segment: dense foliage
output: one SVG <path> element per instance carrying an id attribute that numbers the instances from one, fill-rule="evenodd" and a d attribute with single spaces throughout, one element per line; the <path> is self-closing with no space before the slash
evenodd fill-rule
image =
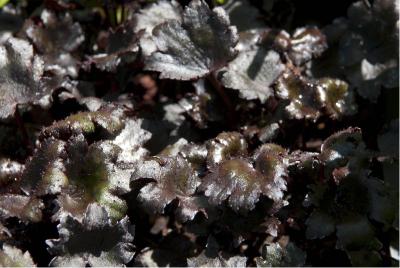
<path id="1" fill-rule="evenodd" d="M 398 0 L 330 1 L 250 0 L 210 1 L 198 0 L 184 1 L 72 0 L 0 1 L 0 266 L 236 266 L 399 266 L 399 260 L 399 24 Z"/>

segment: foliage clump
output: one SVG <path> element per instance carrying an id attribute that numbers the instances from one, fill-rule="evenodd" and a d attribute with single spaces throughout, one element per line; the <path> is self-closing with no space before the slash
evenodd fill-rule
<path id="1" fill-rule="evenodd" d="M 318 8 L 317 2 L 228 0 L 154 1 L 0 1 L 0 266 L 211 266 L 215 267 L 346 266 L 398 266 L 399 196 L 398 41 L 399 13 L 397 0 L 354 1 L 338 4 L 334 1 L 322 1 L 327 5 L 334 2 L 338 9 Z"/>

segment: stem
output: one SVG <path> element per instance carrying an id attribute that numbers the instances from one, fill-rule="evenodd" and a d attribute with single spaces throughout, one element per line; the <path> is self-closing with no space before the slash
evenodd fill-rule
<path id="1" fill-rule="evenodd" d="M 226 94 L 223 87 L 220 83 L 216 78 L 214 73 L 211 73 L 211 74 L 207 76 L 207 80 L 210 82 L 221 98 L 227 109 L 228 110 L 224 110 L 226 117 L 227 117 L 229 125 L 232 129 L 235 124 L 236 113 L 231 102 L 229 98 Z"/>
<path id="2" fill-rule="evenodd" d="M 22 136 L 22 140 L 28 152 L 32 151 L 33 147 L 33 146 L 29 138 L 29 136 L 25 126 L 23 120 L 19 111 L 18 106 L 16 108 L 15 117 L 17 125 L 20 131 Z"/>

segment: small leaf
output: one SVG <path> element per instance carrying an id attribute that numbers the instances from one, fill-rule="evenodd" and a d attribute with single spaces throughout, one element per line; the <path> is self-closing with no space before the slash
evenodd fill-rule
<path id="1" fill-rule="evenodd" d="M 254 208 L 261 194 L 266 195 L 277 203 L 277 207 L 284 204 L 282 199 L 283 195 L 282 191 L 286 189 L 286 185 L 284 180 L 282 180 L 280 172 L 284 172 L 280 168 L 278 163 L 260 157 L 255 169 L 252 164 L 245 159 L 237 158 L 223 161 L 209 171 L 211 172 L 203 179 L 199 189 L 205 192 L 204 194 L 210 198 L 209 201 L 214 204 L 218 204 L 227 199 L 230 207 L 237 212 L 245 212 Z M 272 174 L 278 174 L 278 177 L 268 177 Z"/>
<path id="2" fill-rule="evenodd" d="M 334 118 L 339 118 L 344 115 L 351 115 L 355 113 L 357 107 L 354 100 L 354 93 L 347 83 L 338 79 L 324 78 L 313 80 L 301 75 L 300 75 L 285 71 L 277 81 L 276 93 L 280 98 L 289 100 L 290 102 L 286 109 L 290 116 L 297 119 L 303 118 L 316 120 L 321 114 L 322 107 L 326 107 L 326 112 Z"/>
<path id="3" fill-rule="evenodd" d="M 55 217 L 60 217 L 65 213 L 69 213 L 80 220 L 88 204 L 92 202 L 97 202 L 105 208 L 108 214 L 113 221 L 121 219 L 125 215 L 127 208 L 126 202 L 119 197 L 120 195 L 129 192 L 129 172 L 124 172 L 118 168 L 119 167 L 112 162 L 117 158 L 120 148 L 110 142 L 100 142 L 93 144 L 88 147 L 81 135 L 71 145 L 67 150 L 70 156 L 66 164 L 66 174 L 68 178 L 68 184 L 57 199 L 57 203 L 61 208 Z"/>
<path id="4" fill-rule="evenodd" d="M 357 111 L 357 107 L 354 100 L 354 94 L 347 83 L 343 81 L 338 79 L 323 78 L 318 80 L 318 89 L 320 101 L 321 101 L 333 118 L 338 118 L 344 115 L 352 115 Z"/>
<path id="5" fill-rule="evenodd" d="M 223 71 L 221 81 L 225 87 L 239 90 L 241 97 L 251 100 L 254 99 L 259 99 L 261 102 L 265 102 L 273 93 L 271 86 L 280 75 L 284 69 L 284 66 L 281 61 L 279 54 L 272 50 L 268 51 L 260 47 L 250 50 L 241 51 L 235 59 L 225 68 L 220 71 Z"/>
<path id="6" fill-rule="evenodd" d="M 43 56 L 46 71 L 54 71 L 58 72 L 62 75 L 69 75 L 73 77 L 78 77 L 78 60 L 73 57 L 70 53 L 74 52 L 83 42 L 85 38 L 82 28 L 77 22 L 74 23 L 70 14 L 66 13 L 58 16 L 51 11 L 46 9 L 42 11 L 40 18 L 42 23 L 40 26 L 31 21 L 27 22 L 24 30 L 26 34 L 33 43 L 35 47 Z"/>
<path id="7" fill-rule="evenodd" d="M 56 219 L 66 213 L 80 219 L 83 215 L 88 204 L 96 201 L 106 209 L 112 220 L 119 220 L 124 216 L 127 208 L 125 201 L 119 196 L 130 192 L 129 183 L 133 164 L 149 153 L 142 146 L 152 135 L 141 128 L 142 121 L 133 119 L 123 120 L 124 116 L 122 110 L 111 110 L 103 109 L 96 112 L 89 112 L 73 115 L 62 121 L 57 122 L 43 130 L 43 135 L 54 136 L 65 140 L 59 140 L 51 137 L 44 140 L 27 166 L 22 177 L 22 189 L 28 194 L 45 195 L 49 194 L 58 195 L 56 201 L 60 209 L 52 218 Z M 105 131 L 102 141 L 94 142 L 93 137 Z M 93 143 L 89 145 L 86 137 L 90 138 Z"/>
<path id="8" fill-rule="evenodd" d="M 113 143 L 121 148 L 122 150 L 118 157 L 118 162 L 134 162 L 142 158 L 149 153 L 148 151 L 142 147 L 152 136 L 152 134 L 142 128 L 143 120 L 140 119 L 136 120 L 128 120 L 125 122 L 125 126 L 120 133 L 114 140 Z"/>
<path id="9" fill-rule="evenodd" d="M 286 182 L 285 177 L 287 177 L 287 170 L 288 166 L 287 151 L 280 146 L 275 144 L 264 144 L 255 152 L 253 157 L 255 162 L 255 168 L 262 174 L 263 174 L 268 181 L 269 185 L 267 187 L 268 191 L 269 192 L 265 194 L 270 198 L 275 201 L 280 201 L 283 197 L 283 193 L 286 189 Z"/>
<path id="10" fill-rule="evenodd" d="M 353 250 L 361 249 L 378 250 L 383 246 L 376 237 L 372 226 L 369 222 L 367 218 L 361 217 L 353 217 L 353 218 L 343 222 L 337 225 L 337 232 L 336 232 L 338 240 L 337 241 L 336 247 L 340 249 Z"/>
<path id="11" fill-rule="evenodd" d="M 40 17 L 43 24 L 40 26 L 30 23 L 26 30 L 27 34 L 39 51 L 44 54 L 55 53 L 59 53 L 60 51 L 72 52 L 78 48 L 84 40 L 84 37 L 82 29 L 78 23 L 73 21 L 71 15 L 67 13 L 59 16 L 49 10 L 43 10 Z"/>
<path id="12" fill-rule="evenodd" d="M 206 248 L 201 254 L 196 257 L 188 258 L 188 266 L 191 267 L 246 267 L 247 258 L 240 256 L 224 256 L 225 254 L 219 252 L 219 246 L 214 237 L 209 236 Z"/>
<path id="13" fill-rule="evenodd" d="M 70 136 L 81 134 L 88 135 L 96 133 L 102 134 L 106 137 L 116 135 L 124 127 L 123 120 L 125 116 L 124 109 L 119 107 L 105 106 L 94 112 L 82 112 L 75 114 L 69 116 L 63 120 L 55 122 L 50 126 L 42 130 L 41 137 L 53 137 L 59 139 L 63 139 L 67 140 Z"/>
<path id="14" fill-rule="evenodd" d="M 137 13 L 134 16 L 135 23 L 134 28 L 135 33 L 137 33 L 144 29 L 147 34 L 151 34 L 153 30 L 156 26 L 161 24 L 170 20 L 175 20 L 182 21 L 182 9 L 177 1 L 170 1 L 160 0 L 142 9 Z"/>
<path id="15" fill-rule="evenodd" d="M 126 21 L 125 23 L 119 26 L 115 29 L 110 29 L 105 36 L 102 41 L 106 43 L 103 53 L 98 54 L 91 57 L 88 63 L 94 63 L 98 69 L 105 71 L 111 72 L 115 72 L 118 66 L 123 63 L 127 64 L 132 62 L 136 59 L 139 49 L 139 39 L 142 33 L 135 33 L 133 29 L 134 25 L 133 21 Z"/>
<path id="16" fill-rule="evenodd" d="M 289 267 L 304 266 L 306 258 L 306 253 L 304 252 L 291 242 L 290 242 L 284 247 L 277 243 L 273 243 L 269 245 L 265 245 L 263 249 L 262 257 L 256 258 L 257 267 Z"/>
<path id="17" fill-rule="evenodd" d="M 25 40 L 14 38 L 9 38 L 5 44 L 0 47 L 0 119 L 5 119 L 13 116 L 18 104 L 40 104 L 47 105 L 48 101 L 42 98 L 50 94 L 57 84 L 50 84 L 56 82 L 44 77 L 44 68 L 42 59 L 35 55 L 32 46 Z"/>
<path id="18" fill-rule="evenodd" d="M 160 78 L 165 78 L 183 80 L 189 80 L 205 76 L 211 72 L 222 67 L 236 55 L 234 48 L 237 40 L 236 28 L 229 26 L 229 20 L 225 12 L 222 8 L 215 8 L 212 12 L 203 0 L 192 0 L 186 8 L 183 14 L 183 21 L 171 20 L 156 27 L 153 31 L 154 39 L 157 49 L 146 61 L 146 65 L 145 69 L 160 72 Z"/>
<path id="19" fill-rule="evenodd" d="M 314 210 L 309 217 L 306 222 L 307 227 L 306 232 L 306 238 L 309 239 L 321 239 L 329 235 L 335 231 L 335 222 L 334 218 L 330 215 L 325 213 L 322 211 Z"/>
<path id="20" fill-rule="evenodd" d="M 2 250 L 0 250 L 0 266 L 5 267 L 36 267 L 36 266 L 31 257 L 29 252 L 27 251 L 24 253 L 19 249 L 10 245 L 4 244 L 2 246 Z"/>
<path id="21" fill-rule="evenodd" d="M 316 27 L 303 27 L 295 30 L 291 38 L 290 43 L 289 56 L 296 65 L 302 65 L 309 61 L 313 58 L 320 56 L 327 48 L 326 38 L 322 32 Z"/>
<path id="22" fill-rule="evenodd" d="M 280 98 L 289 100 L 290 102 L 288 106 L 286 106 L 286 110 L 291 117 L 296 119 L 300 119 L 304 118 L 309 119 L 314 119 L 314 120 L 320 116 L 320 112 L 321 104 L 319 101 L 319 95 L 315 85 L 309 82 L 305 77 L 295 74 L 291 72 L 284 72 L 277 81 L 276 92 Z"/>
<path id="23" fill-rule="evenodd" d="M 0 196 L 0 217 L 3 219 L 11 217 L 17 217 L 23 221 L 40 222 L 42 218 L 42 210 L 44 206 L 43 202 L 39 199 L 32 197 L 22 195 L 10 194 L 4 194 Z"/>
<path id="24" fill-rule="evenodd" d="M 208 152 L 207 159 L 207 163 L 209 167 L 213 166 L 220 163 L 224 160 L 239 156 L 246 155 L 247 153 L 247 144 L 245 140 L 240 133 L 236 132 L 222 132 L 214 139 L 208 142 L 207 146 Z"/>
<path id="25" fill-rule="evenodd" d="M 373 154 L 364 147 L 366 147 L 362 139 L 361 129 L 352 127 L 334 134 L 327 138 L 321 146 L 321 153 L 319 157 L 325 166 L 324 172 L 328 178 L 332 177 L 337 182 L 351 173 L 358 174 L 367 173 L 368 163 Z"/>
<path id="26" fill-rule="evenodd" d="M 163 213 L 165 207 L 175 199 L 179 201 L 178 207 L 181 214 L 179 217 L 184 221 L 193 219 L 195 215 L 202 209 L 196 205 L 197 201 L 193 196 L 199 183 L 199 179 L 194 171 L 186 160 L 182 156 L 178 155 L 175 157 L 154 157 L 154 159 L 139 163 L 131 178 L 132 182 L 139 179 L 152 179 L 155 181 L 149 183 L 141 189 L 137 199 L 142 202 L 144 207 L 148 213 Z"/>
<path id="27" fill-rule="evenodd" d="M 210 198 L 209 201 L 214 204 L 219 204 L 228 198 L 228 204 L 236 211 L 245 211 L 254 209 L 256 201 L 257 202 L 262 191 L 263 176 L 254 169 L 250 163 L 243 159 L 233 159 L 229 160 L 226 160 L 222 162 L 210 171 L 210 172 L 203 180 L 199 188 L 201 190 L 205 192 L 204 194 Z"/>

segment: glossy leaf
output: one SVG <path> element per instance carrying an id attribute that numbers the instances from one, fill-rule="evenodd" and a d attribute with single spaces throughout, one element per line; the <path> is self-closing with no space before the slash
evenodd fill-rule
<path id="1" fill-rule="evenodd" d="M 222 67 L 236 55 L 234 48 L 237 40 L 236 28 L 229 26 L 229 19 L 222 8 L 216 8 L 212 12 L 203 0 L 192 0 L 184 10 L 182 23 L 176 20 L 172 20 L 160 25 L 153 30 L 154 39 L 157 49 L 146 61 L 145 69 L 161 72 L 160 77 L 165 78 L 183 80 L 188 80 L 202 77 L 213 71 Z"/>

